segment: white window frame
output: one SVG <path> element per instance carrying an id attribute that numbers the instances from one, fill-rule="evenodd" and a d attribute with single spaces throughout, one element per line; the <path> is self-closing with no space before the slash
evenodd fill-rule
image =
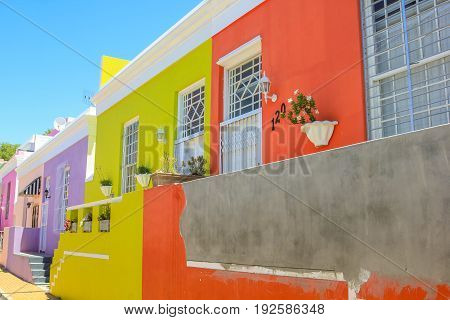
<path id="1" fill-rule="evenodd" d="M 130 180 L 132 181 L 131 185 L 128 185 L 127 180 L 128 177 L 126 175 L 127 170 L 126 169 L 137 165 L 139 153 L 139 117 L 135 117 L 124 124 L 123 130 L 122 143 L 122 161 L 121 166 L 122 170 L 121 189 L 122 194 L 133 192 L 136 190 L 136 182 L 134 177 Z M 127 151 L 126 134 L 127 128 L 137 123 L 136 138 L 136 163 L 126 165 L 126 158 L 132 155 L 125 152 Z M 135 170 L 136 173 L 136 167 Z"/>
<path id="2" fill-rule="evenodd" d="M 183 136 L 184 132 L 184 96 L 202 87 L 204 87 L 204 115 L 206 110 L 206 84 L 205 77 L 179 92 L 178 97 L 178 112 L 177 139 L 175 142 L 175 154 L 177 158 L 177 163 L 179 171 L 183 171 L 182 162 L 190 159 L 185 159 L 185 150 L 189 144 L 195 143 L 198 145 L 195 149 L 200 151 L 195 152 L 195 156 L 204 155 L 204 141 L 203 139 L 205 127 L 205 115 L 203 117 L 203 129 L 200 131 L 189 135 L 185 137 Z"/>
<path id="3" fill-rule="evenodd" d="M 70 166 L 66 166 L 64 169 L 63 175 L 62 198 L 62 207 L 66 209 L 68 207 L 69 195 L 70 175 Z"/>
<path id="4" fill-rule="evenodd" d="M 260 127 L 259 146 L 260 150 L 259 155 L 259 163 L 262 164 L 262 112 L 263 102 L 260 108 L 233 118 L 228 118 L 230 105 L 229 97 L 230 93 L 229 84 L 229 71 L 258 56 L 261 56 L 261 73 L 263 72 L 262 59 L 262 39 L 259 35 L 221 58 L 216 63 L 223 68 L 224 75 L 223 78 L 223 118 L 220 125 L 220 129 L 222 132 L 222 127 L 231 123 L 239 121 L 247 117 L 258 115 L 259 129 Z M 220 131 L 219 162 L 219 169 L 221 173 L 223 173 L 222 162 L 222 134 Z M 262 93 L 261 95 L 261 101 L 262 99 Z"/>

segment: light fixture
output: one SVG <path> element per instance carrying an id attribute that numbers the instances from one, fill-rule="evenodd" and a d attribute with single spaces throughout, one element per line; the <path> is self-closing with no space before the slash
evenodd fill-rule
<path id="1" fill-rule="evenodd" d="M 52 197 L 49 195 L 49 191 L 47 188 L 44 192 L 45 197 L 46 199 L 50 199 Z"/>
<path id="2" fill-rule="evenodd" d="M 166 142 L 165 133 L 165 129 L 163 128 L 158 128 L 157 133 L 157 141 L 160 143 L 164 143 Z"/>
<path id="3" fill-rule="evenodd" d="M 269 97 L 274 104 L 277 101 L 278 97 L 276 94 L 274 94 L 270 96 L 268 94 L 270 91 L 271 86 L 271 82 L 269 78 L 266 75 L 264 71 L 263 77 L 260 80 L 261 89 L 263 94 L 264 94 L 266 104 Z"/>
<path id="4" fill-rule="evenodd" d="M 31 202 L 27 202 L 27 208 L 30 208 L 32 203 Z"/>

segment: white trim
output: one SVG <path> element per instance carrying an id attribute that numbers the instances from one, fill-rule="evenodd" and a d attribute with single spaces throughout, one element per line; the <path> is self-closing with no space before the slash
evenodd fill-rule
<path id="1" fill-rule="evenodd" d="M 343 273 L 327 270 L 316 270 L 294 269 L 270 268 L 259 266 L 254 266 L 233 264 L 213 263 L 207 262 L 187 261 L 187 267 L 196 268 L 217 270 L 224 271 L 237 272 L 268 275 L 315 279 L 324 280 L 345 281 Z"/>
<path id="2" fill-rule="evenodd" d="M 109 260 L 110 258 L 110 256 L 109 255 L 101 254 L 90 253 L 78 252 L 68 251 L 64 251 L 64 255 L 69 256 L 75 256 L 88 258 L 105 260 Z"/>
<path id="3" fill-rule="evenodd" d="M 225 68 L 230 69 L 253 57 L 258 55 L 262 53 L 262 43 L 261 36 L 258 36 L 246 43 L 224 56 L 220 58 L 217 62 L 217 64 Z"/>
<path id="4" fill-rule="evenodd" d="M 246 113 L 234 118 L 224 121 L 223 120 L 220 124 L 221 127 L 224 126 L 237 122 L 248 117 L 250 117 L 257 114 L 262 113 L 262 108 L 259 108 L 259 109 Z"/>
<path id="5" fill-rule="evenodd" d="M 65 210 L 68 211 L 77 210 L 85 208 L 95 207 L 107 204 L 122 202 L 122 196 L 120 196 L 118 197 L 112 198 L 98 201 L 87 203 L 75 206 L 69 207 Z"/>
<path id="6" fill-rule="evenodd" d="M 205 78 L 202 78 L 202 79 L 190 85 L 181 91 L 179 92 L 179 96 L 181 96 L 202 86 L 205 86 L 206 81 Z"/>
<path id="7" fill-rule="evenodd" d="M 411 69 L 413 69 L 426 64 L 446 57 L 450 55 L 450 50 L 441 53 L 424 59 L 418 61 L 410 65 Z M 397 74 L 403 72 L 407 71 L 407 66 L 403 66 L 403 67 L 398 68 L 373 77 L 370 78 L 371 83 L 379 81 Z"/>
<path id="8" fill-rule="evenodd" d="M 134 123 L 139 121 L 139 115 L 138 115 L 124 123 L 123 127 L 124 129 L 129 126 L 129 125 L 134 124 Z"/>
<path id="9" fill-rule="evenodd" d="M 17 167 L 17 173 L 18 179 L 22 177 L 45 163 L 87 136 L 89 135 L 89 127 L 90 119 L 95 118 L 95 108 L 89 108 L 74 121 L 69 123 L 67 127 L 46 143 L 38 150 L 31 155 Z"/>
<path id="10" fill-rule="evenodd" d="M 174 63 L 235 21 L 266 0 L 204 0 L 195 8 L 135 58 L 104 86 L 100 90 L 92 99 L 97 108 L 98 116 L 104 112 L 135 90 Z"/>

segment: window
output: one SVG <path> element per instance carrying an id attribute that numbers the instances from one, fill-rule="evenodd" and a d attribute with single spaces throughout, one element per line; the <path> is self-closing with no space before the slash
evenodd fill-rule
<path id="1" fill-rule="evenodd" d="M 6 201 L 5 208 L 5 220 L 8 219 L 10 207 L 11 188 L 11 182 L 8 182 L 7 189 Z"/>
<path id="2" fill-rule="evenodd" d="M 179 121 L 178 134 L 178 138 L 175 144 L 175 153 L 179 171 L 183 171 L 183 173 L 187 173 L 185 168 L 182 167 L 182 161 L 186 162 L 192 157 L 203 155 L 203 147 L 204 143 L 203 139 L 205 106 L 205 81 L 202 80 L 189 87 L 179 93 L 178 101 L 179 101 L 178 117 Z"/>
<path id="3" fill-rule="evenodd" d="M 68 167 L 67 166 L 64 170 L 63 185 L 63 193 L 62 202 L 63 200 L 62 206 L 65 208 L 69 207 L 68 206 L 69 194 L 69 186 L 70 172 L 70 168 Z"/>
<path id="4" fill-rule="evenodd" d="M 124 129 L 123 144 L 122 176 L 122 193 L 127 193 L 135 191 L 136 187 L 135 177 L 137 161 L 138 145 L 138 132 L 139 124 L 138 120 L 134 120 L 126 124 Z"/>
<path id="5" fill-rule="evenodd" d="M 406 0 L 404 8 L 401 0 L 363 0 L 363 26 L 367 90 L 370 138 L 374 139 L 426 128 L 450 122 L 449 94 L 450 66 L 449 54 L 450 44 L 449 34 L 450 12 L 450 2 L 442 0 Z"/>
<path id="6" fill-rule="evenodd" d="M 228 79 L 227 88 L 227 111 L 225 115 L 227 120 L 232 119 L 261 108 L 261 93 L 259 84 L 261 76 L 261 55 L 258 55 L 233 68 L 227 70 L 227 81 Z"/>
<path id="7" fill-rule="evenodd" d="M 32 207 L 32 223 L 31 227 L 33 228 L 37 228 L 38 227 L 39 215 L 39 206 L 37 205 Z"/>
<path id="8" fill-rule="evenodd" d="M 261 45 L 261 39 L 258 37 L 239 48 L 221 60 L 231 61 L 231 65 L 225 65 L 224 106 L 224 121 L 220 124 L 221 146 L 221 173 L 237 171 L 256 166 L 261 164 L 261 113 L 262 99 L 260 87 L 260 81 L 262 68 Z"/>

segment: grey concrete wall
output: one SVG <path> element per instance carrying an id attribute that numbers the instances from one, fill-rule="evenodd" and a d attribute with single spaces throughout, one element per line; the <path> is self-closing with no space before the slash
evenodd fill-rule
<path id="1" fill-rule="evenodd" d="M 365 143 L 293 159 L 237 173 L 212 177 L 184 184 L 187 202 L 181 221 L 181 228 L 189 261 L 215 262 L 281 268 L 343 271 L 345 279 L 357 279 L 361 268 L 388 275 L 402 275 L 412 274 L 423 280 L 450 283 L 450 126 L 446 125 L 413 133 Z"/>

